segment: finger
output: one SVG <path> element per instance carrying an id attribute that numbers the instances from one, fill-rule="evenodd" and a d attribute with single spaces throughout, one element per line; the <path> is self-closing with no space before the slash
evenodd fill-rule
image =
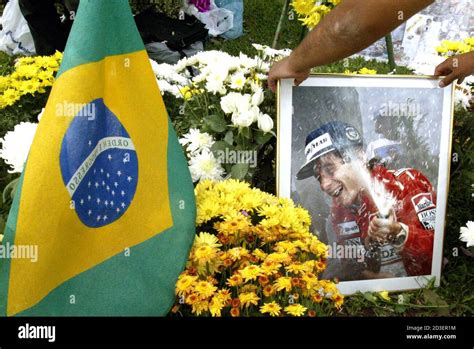
<path id="1" fill-rule="evenodd" d="M 460 77 L 457 81 L 457 84 L 462 84 L 466 76 L 464 76 Z"/>
<path id="2" fill-rule="evenodd" d="M 435 69 L 434 75 L 437 76 L 446 75 L 451 73 L 453 69 L 452 68 L 452 64 L 450 59 L 446 60 L 437 66 Z"/>
<path id="3" fill-rule="evenodd" d="M 392 223 L 393 219 L 388 218 L 386 219 L 374 218 L 371 222 L 377 229 L 382 227 L 386 227 L 388 225 Z"/>
<path id="4" fill-rule="evenodd" d="M 299 77 L 295 78 L 295 86 L 298 86 L 307 79 L 307 76 L 303 76 L 305 77 Z"/>
<path id="5" fill-rule="evenodd" d="M 383 240 L 385 236 L 379 229 L 370 229 L 369 232 L 369 236 L 373 239 L 377 241 Z"/>
<path id="6" fill-rule="evenodd" d="M 276 80 L 273 78 L 269 76 L 268 79 L 268 83 L 267 81 L 269 89 L 274 93 L 275 93 L 276 89 Z"/>
<path id="7" fill-rule="evenodd" d="M 442 88 L 447 86 L 451 84 L 454 80 L 458 78 L 458 76 L 457 74 L 453 72 L 444 78 L 439 84 L 440 87 Z"/>

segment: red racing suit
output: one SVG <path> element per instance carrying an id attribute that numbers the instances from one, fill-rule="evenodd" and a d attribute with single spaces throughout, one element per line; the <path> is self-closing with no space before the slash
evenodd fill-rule
<path id="1" fill-rule="evenodd" d="M 403 265 L 407 274 L 411 276 L 431 274 L 432 255 L 436 214 L 436 193 L 428 179 L 419 171 L 412 169 L 401 169 L 397 171 L 390 171 L 382 166 L 375 166 L 371 172 L 371 177 L 377 179 L 383 183 L 387 191 L 391 192 L 397 202 L 393 207 L 396 219 L 408 233 L 403 244 L 395 249 L 387 244 L 385 251 L 386 256 L 382 258 L 382 265 L 403 261 Z M 368 235 L 369 222 L 378 215 L 378 210 L 370 197 L 366 194 L 361 196 L 360 205 L 356 208 L 350 209 L 334 205 L 332 209 L 332 224 L 335 234 L 336 242 L 341 245 L 352 244 L 362 244 Z"/>

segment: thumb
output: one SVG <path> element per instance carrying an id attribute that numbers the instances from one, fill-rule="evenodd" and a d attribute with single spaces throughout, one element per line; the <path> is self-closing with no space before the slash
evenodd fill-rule
<path id="1" fill-rule="evenodd" d="M 453 81 L 457 79 L 458 75 L 453 72 L 445 77 L 439 84 L 440 87 L 443 88 L 447 86 L 453 82 Z"/>

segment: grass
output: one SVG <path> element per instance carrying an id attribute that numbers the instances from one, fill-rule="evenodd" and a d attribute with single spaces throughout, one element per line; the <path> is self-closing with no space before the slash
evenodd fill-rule
<path id="1" fill-rule="evenodd" d="M 206 48 L 209 50 L 221 50 L 233 55 L 237 55 L 241 52 L 252 56 L 256 53 L 255 49 L 250 44 L 255 43 L 271 46 L 272 44 L 284 1 L 280 0 L 244 0 L 244 35 L 235 40 L 212 39 Z M 298 45 L 302 27 L 296 19 L 286 21 L 278 44 L 278 48 L 293 48 Z"/>
<path id="2" fill-rule="evenodd" d="M 450 185 L 444 248 L 444 256 L 447 262 L 439 288 L 429 287 L 420 290 L 390 293 L 388 301 L 377 294 L 369 293 L 355 295 L 346 297 L 344 308 L 338 315 L 343 316 L 362 316 L 367 315 L 390 316 L 428 316 L 433 315 L 472 316 L 474 307 L 474 258 L 466 256 L 461 249 L 464 244 L 459 241 L 459 228 L 472 218 L 472 207 L 474 207 L 474 199 L 471 195 L 474 181 L 474 149 L 472 140 L 474 136 L 474 116 L 472 111 L 456 113 L 453 150 L 458 156 L 459 160 L 453 162 L 451 170 L 452 174 Z M 215 38 L 208 43 L 206 49 L 222 50 L 234 55 L 242 52 L 252 56 L 256 53 L 251 44 L 255 43 L 271 45 L 283 4 L 283 0 L 245 0 L 244 21 L 244 35 L 237 40 L 229 41 Z M 286 22 L 279 43 L 279 48 L 294 48 L 299 42 L 302 29 L 298 21 L 294 19 Z M 350 61 L 350 69 L 355 70 L 365 67 L 375 69 L 380 73 L 389 73 L 388 65 L 374 61 L 368 62 L 359 58 Z M 0 52 L 0 75 L 10 73 L 13 59 Z M 0 114 L 0 118 L 9 120 L 0 120 L 1 134 L 14 127 L 13 115 L 4 115 Z M 0 168 L 0 192 L 14 176 L 8 174 L 2 160 Z M 341 61 L 318 69 L 318 71 L 331 72 L 339 72 L 344 70 Z M 10 203 L 0 203 L 0 228 Z M 399 66 L 397 73 L 406 74 L 410 70 Z M 399 303 L 399 295 L 403 296 L 404 304 Z"/>

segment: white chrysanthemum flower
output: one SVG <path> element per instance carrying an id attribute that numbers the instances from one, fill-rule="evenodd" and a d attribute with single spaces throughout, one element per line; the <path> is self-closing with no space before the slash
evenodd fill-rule
<path id="1" fill-rule="evenodd" d="M 248 56 L 242 53 L 240 53 L 239 58 L 240 66 L 248 70 L 253 69 L 257 67 L 259 62 L 257 59 L 248 57 Z"/>
<path id="2" fill-rule="evenodd" d="M 212 50 L 214 51 L 202 51 L 191 57 L 191 59 L 195 58 L 200 65 L 215 67 L 223 67 L 223 65 L 227 65 L 233 62 L 233 57 L 227 53 L 220 51 Z"/>
<path id="3" fill-rule="evenodd" d="M 3 139 L 0 140 L 2 147 L 0 151 L 0 157 L 4 159 L 6 164 L 10 165 L 12 168 L 8 173 L 20 173 L 22 172 L 32 143 L 35 135 L 38 124 L 29 122 L 22 122 L 15 126 L 13 131 L 7 132 Z"/>
<path id="4" fill-rule="evenodd" d="M 466 110 L 470 107 L 470 102 L 473 97 L 470 92 L 470 88 L 466 89 L 461 85 L 456 85 L 455 88 L 454 98 L 455 102 L 455 106 L 463 109 Z"/>
<path id="5" fill-rule="evenodd" d="M 194 183 L 200 180 L 210 179 L 211 180 L 221 180 L 224 174 L 224 170 L 213 154 L 210 150 L 204 150 L 200 153 L 196 153 L 190 158 L 189 165 L 189 169 Z"/>
<path id="6" fill-rule="evenodd" d="M 245 85 L 247 80 L 244 74 L 240 72 L 239 73 L 233 74 L 231 77 L 231 84 L 230 86 L 232 89 L 239 90 L 239 91 L 243 89 Z"/>
<path id="7" fill-rule="evenodd" d="M 188 67 L 189 63 L 188 58 L 184 57 L 175 64 L 174 67 L 175 72 L 179 73 L 186 69 Z"/>
<path id="8" fill-rule="evenodd" d="M 270 132 L 273 128 L 274 125 L 273 120 L 268 114 L 262 114 L 260 113 L 258 117 L 258 125 L 259 129 L 263 131 L 265 133 Z"/>
<path id="9" fill-rule="evenodd" d="M 262 51 L 264 50 L 264 46 L 260 44 L 254 43 L 251 45 L 258 51 Z"/>
<path id="10" fill-rule="evenodd" d="M 264 58 L 285 57 L 289 56 L 290 55 L 292 51 L 288 49 L 277 50 L 265 45 L 256 44 L 252 44 L 253 47 L 258 51 L 263 53 Z"/>
<path id="11" fill-rule="evenodd" d="M 171 84 L 167 81 L 162 79 L 157 79 L 157 82 L 162 96 L 165 92 L 170 93 L 176 98 L 178 99 L 182 99 L 183 97 L 182 93 L 179 90 L 183 87 L 176 84 Z"/>
<path id="12" fill-rule="evenodd" d="M 194 66 L 199 62 L 198 57 L 195 56 L 197 55 L 194 55 L 188 58 L 187 59 L 187 65 L 190 66 Z"/>
<path id="13" fill-rule="evenodd" d="M 186 146 L 187 150 L 191 153 L 200 152 L 204 150 L 209 150 L 215 142 L 214 138 L 209 134 L 205 132 L 201 132 L 199 129 L 191 128 L 180 140 L 179 138 L 179 143 L 184 146 Z"/>
<path id="14" fill-rule="evenodd" d="M 474 221 L 469 221 L 466 223 L 466 227 L 461 227 L 460 232 L 460 237 L 459 239 L 464 242 L 466 242 L 467 247 L 469 247 L 474 246 Z"/>
<path id="15" fill-rule="evenodd" d="M 176 83 L 180 85 L 188 85 L 190 81 L 186 77 L 176 72 L 175 66 L 165 63 L 160 64 L 150 59 L 153 71 L 158 80 L 166 80 L 171 83 Z"/>
<path id="16" fill-rule="evenodd" d="M 205 87 L 207 91 L 215 95 L 215 94 L 219 93 L 225 89 L 224 85 L 222 81 L 214 80 L 210 80 L 206 83 Z"/>
<path id="17" fill-rule="evenodd" d="M 206 78 L 207 82 L 206 83 L 206 90 L 211 93 L 214 94 L 219 93 L 224 87 L 224 83 L 228 76 L 228 70 L 226 67 L 222 68 L 221 68 L 213 70 Z"/>
<path id="18" fill-rule="evenodd" d="M 257 106 L 258 106 L 263 102 L 264 98 L 264 94 L 263 89 L 259 87 L 254 93 L 252 96 L 251 101 L 252 105 Z"/>

